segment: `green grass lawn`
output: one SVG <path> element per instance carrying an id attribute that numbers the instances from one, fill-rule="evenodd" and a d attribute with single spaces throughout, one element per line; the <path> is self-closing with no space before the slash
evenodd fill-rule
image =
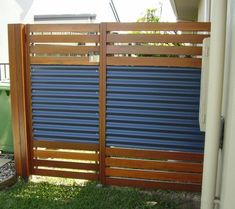
<path id="1" fill-rule="evenodd" d="M 65 185 L 57 185 L 43 182 L 39 183 L 26 183 L 20 179 L 16 185 L 8 189 L 0 191 L 0 209 L 148 209 L 152 208 L 163 209 L 177 209 L 177 203 L 165 197 L 157 192 L 147 192 L 136 189 L 113 187 L 97 187 L 95 182 L 88 182 L 85 186 Z"/>

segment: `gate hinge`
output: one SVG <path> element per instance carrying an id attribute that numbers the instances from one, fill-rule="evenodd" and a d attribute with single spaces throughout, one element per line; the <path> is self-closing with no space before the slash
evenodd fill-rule
<path id="1" fill-rule="evenodd" d="M 223 116 L 221 116 L 221 131 L 220 135 L 221 133 L 220 138 L 220 148 L 222 149 L 223 148 L 224 136 L 224 121 L 225 121 Z"/>

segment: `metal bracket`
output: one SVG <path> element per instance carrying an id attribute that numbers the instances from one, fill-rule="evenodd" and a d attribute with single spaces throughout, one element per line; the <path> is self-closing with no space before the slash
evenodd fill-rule
<path id="1" fill-rule="evenodd" d="M 219 199 L 221 198 L 216 196 L 214 199 L 214 204 L 216 205 L 220 205 L 221 200 Z"/>
<path id="2" fill-rule="evenodd" d="M 220 138 L 220 148 L 222 149 L 223 148 L 224 136 L 224 125 L 225 121 L 223 116 L 221 116 L 221 130 L 220 135 L 221 133 Z"/>

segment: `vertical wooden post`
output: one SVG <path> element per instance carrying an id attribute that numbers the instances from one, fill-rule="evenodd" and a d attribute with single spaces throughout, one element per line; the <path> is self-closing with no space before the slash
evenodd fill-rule
<path id="1" fill-rule="evenodd" d="M 28 153 L 27 141 L 26 120 L 25 92 L 25 69 L 26 65 L 25 61 L 26 57 L 25 44 L 26 38 L 25 29 L 25 25 L 21 24 L 10 24 L 8 27 L 9 52 L 10 75 L 11 89 L 11 99 L 12 117 L 12 121 L 14 144 L 14 152 L 16 171 L 17 175 L 27 178 L 29 176 Z"/>
<path id="2" fill-rule="evenodd" d="M 106 137 L 106 39 L 107 27 L 106 23 L 101 23 L 100 26 L 100 57 L 99 78 L 99 127 L 100 151 L 100 156 L 99 160 L 100 166 L 100 172 L 99 170 L 100 180 L 101 184 L 105 185 L 105 157 Z"/>
<path id="3" fill-rule="evenodd" d="M 33 133 L 32 126 L 33 128 L 32 121 L 32 102 L 31 79 L 30 60 L 30 41 L 29 37 L 30 31 L 30 25 L 28 24 L 26 25 L 25 26 L 25 40 L 25 69 L 24 73 L 25 72 L 24 76 L 25 80 L 25 90 L 26 118 L 26 123 L 27 137 L 28 161 L 29 175 L 33 173 L 33 154 L 32 156 L 33 148 L 32 140 L 33 138 Z"/>

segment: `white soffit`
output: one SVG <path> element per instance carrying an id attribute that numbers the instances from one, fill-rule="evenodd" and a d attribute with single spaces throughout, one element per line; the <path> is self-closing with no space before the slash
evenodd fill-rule
<path id="1" fill-rule="evenodd" d="M 198 7 L 200 0 L 170 0 L 171 5 L 178 20 L 187 21 L 193 21 L 197 20 L 198 8 Z"/>

